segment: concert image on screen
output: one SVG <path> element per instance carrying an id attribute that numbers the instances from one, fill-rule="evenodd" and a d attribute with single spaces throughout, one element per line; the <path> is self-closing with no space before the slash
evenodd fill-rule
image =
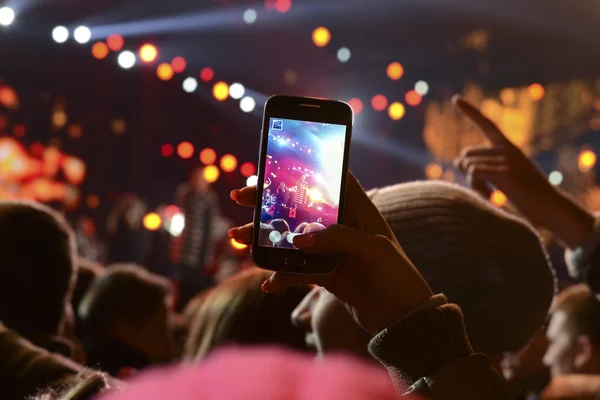
<path id="1" fill-rule="evenodd" d="M 293 238 L 297 235 L 322 230 L 331 225 L 337 223 L 341 190 L 346 132 L 346 126 L 342 125 L 286 119 L 270 118 L 264 188 L 263 192 L 259 241 L 259 246 L 294 249 Z"/>

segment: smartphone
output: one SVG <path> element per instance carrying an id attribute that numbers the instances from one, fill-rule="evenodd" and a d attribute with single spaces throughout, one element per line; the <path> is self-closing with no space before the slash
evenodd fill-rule
<path id="1" fill-rule="evenodd" d="M 338 265 L 338 255 L 319 256 L 306 254 L 293 246 L 294 236 L 325 230 L 330 225 L 342 223 L 353 120 L 353 112 L 349 105 L 340 101 L 304 97 L 274 96 L 268 99 L 265 106 L 258 169 L 257 202 L 255 210 L 252 254 L 255 265 L 267 270 L 309 274 L 324 274 L 332 272 Z"/>

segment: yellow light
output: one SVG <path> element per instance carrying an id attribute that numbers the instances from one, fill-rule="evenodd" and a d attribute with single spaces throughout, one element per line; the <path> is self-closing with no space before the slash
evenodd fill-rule
<path id="1" fill-rule="evenodd" d="M 389 78 L 393 80 L 397 80 L 401 78 L 404 74 L 404 68 L 400 63 L 396 62 L 391 62 L 388 66 L 386 71 Z"/>
<path id="2" fill-rule="evenodd" d="M 503 207 L 507 204 L 508 200 L 507 196 L 501 191 L 499 190 L 494 190 L 490 196 L 490 202 L 494 205 L 498 207 Z"/>
<path id="3" fill-rule="evenodd" d="M 535 83 L 529 86 L 527 90 L 529 96 L 532 100 L 537 101 L 541 100 L 544 96 L 545 94 L 545 90 L 544 88 L 541 84 Z"/>
<path id="4" fill-rule="evenodd" d="M 119 135 L 123 134 L 126 130 L 127 126 L 124 120 L 120 119 L 116 119 L 112 121 L 111 126 L 112 131 L 116 134 Z"/>
<path id="5" fill-rule="evenodd" d="M 173 69 L 171 65 L 167 63 L 163 63 L 158 66 L 157 71 L 157 75 L 160 79 L 165 81 L 169 80 L 173 77 L 174 73 Z"/>
<path id="6" fill-rule="evenodd" d="M 154 45 L 150 44 L 144 44 L 140 49 L 139 53 L 140 57 L 141 60 L 147 63 L 153 62 L 157 58 L 158 54 L 157 48 Z"/>
<path id="7" fill-rule="evenodd" d="M 323 200 L 323 196 L 321 192 L 317 189 L 316 188 L 314 189 L 309 189 L 308 191 L 308 195 L 311 199 L 313 201 L 319 201 Z"/>
<path id="8" fill-rule="evenodd" d="M 220 175 L 219 169 L 215 166 L 211 165 L 204 168 L 203 175 L 207 182 L 212 183 L 216 182 L 218 179 Z"/>
<path id="9" fill-rule="evenodd" d="M 388 109 L 388 113 L 391 119 L 395 120 L 399 120 L 403 118 L 405 114 L 405 108 L 403 104 L 398 102 L 395 102 L 390 105 Z"/>
<path id="10" fill-rule="evenodd" d="M 159 229 L 162 223 L 161 217 L 156 213 L 155 212 L 151 212 L 151 213 L 146 214 L 143 219 L 143 225 L 147 230 L 151 231 L 155 231 Z"/>
<path id="11" fill-rule="evenodd" d="M 327 28 L 323 27 L 318 27 L 313 31 L 312 35 L 312 39 L 315 45 L 319 47 L 323 47 L 325 46 L 330 42 L 331 38 L 331 34 L 329 30 Z"/>
<path id="12" fill-rule="evenodd" d="M 236 241 L 236 240 L 232 238 L 230 241 L 232 247 L 237 250 L 242 250 L 247 248 L 248 246 L 245 244 L 240 243 Z"/>
<path id="13" fill-rule="evenodd" d="M 211 148 L 204 148 L 200 153 L 199 158 L 202 163 L 206 165 L 211 165 L 215 163 L 217 156 L 215 151 Z"/>
<path id="14" fill-rule="evenodd" d="M 103 59 L 107 57 L 109 52 L 109 48 L 108 47 L 105 43 L 101 42 L 98 42 L 93 45 L 92 50 L 92 55 L 97 59 Z"/>
<path id="15" fill-rule="evenodd" d="M 67 114 L 63 111 L 55 111 L 52 115 L 52 123 L 55 127 L 60 128 L 64 127 L 66 124 L 68 119 Z"/>
<path id="16" fill-rule="evenodd" d="M 214 84 L 213 89 L 213 96 L 219 101 L 225 101 L 229 96 L 229 85 L 226 83 L 221 81 Z"/>
<path id="17" fill-rule="evenodd" d="M 221 169 L 226 172 L 233 172 L 236 168 L 238 163 L 236 157 L 230 154 L 229 154 L 222 156 L 220 163 Z"/>
<path id="18" fill-rule="evenodd" d="M 439 179 L 442 177 L 443 171 L 442 167 L 438 164 L 429 164 L 426 166 L 425 173 L 426 177 L 430 179 Z"/>
<path id="19" fill-rule="evenodd" d="M 587 172 L 594 167 L 597 161 L 597 157 L 595 153 L 591 150 L 587 149 L 580 152 L 578 159 L 578 163 L 579 169 L 583 172 Z"/>

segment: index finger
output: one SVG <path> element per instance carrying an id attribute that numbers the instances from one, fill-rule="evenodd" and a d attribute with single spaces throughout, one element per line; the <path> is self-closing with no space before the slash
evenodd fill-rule
<path id="1" fill-rule="evenodd" d="M 497 127 L 495 123 L 481 113 L 481 111 L 470 103 L 461 97 L 457 96 L 453 98 L 453 102 L 458 109 L 477 126 L 493 145 L 503 145 L 512 144 L 506 137 L 501 130 Z"/>

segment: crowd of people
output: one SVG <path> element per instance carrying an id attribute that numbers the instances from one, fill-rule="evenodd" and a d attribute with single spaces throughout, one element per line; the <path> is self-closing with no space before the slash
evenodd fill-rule
<path id="1" fill-rule="evenodd" d="M 104 266 L 79 256 L 75 234 L 62 217 L 45 205 L 25 202 L 0 202 L 0 244 L 4 258 L 0 273 L 1 399 L 211 399 L 393 399 L 403 395 L 409 399 L 545 399 L 593 400 L 600 397 L 600 226 L 594 214 L 549 183 L 545 175 L 480 112 L 460 97 L 453 103 L 489 139 L 489 145 L 465 148 L 455 165 L 466 174 L 470 189 L 439 181 L 411 182 L 365 191 L 350 171 L 348 175 L 344 224 L 311 231 L 307 225 L 291 241 L 296 248 L 311 254 L 341 254 L 338 268 L 328 275 L 298 275 L 247 268 L 220 282 L 210 279 L 205 267 L 215 247 L 212 219 L 215 201 L 205 181 L 195 174 L 179 191 L 182 208 L 192 222 L 172 246 L 177 267 L 162 275 L 146 265 L 137 265 L 135 255 L 122 246 L 123 260 Z M 572 282 L 558 282 L 537 228 L 549 229 L 564 244 Z M 116 236 L 125 234 L 139 213 L 127 205 L 110 219 Z M 515 216 L 488 203 L 491 187 L 502 190 L 520 213 Z M 245 207 L 256 207 L 256 187 L 233 190 L 230 199 Z M 230 229 L 227 236 L 241 243 L 252 244 L 252 223 Z M 287 231 L 270 220 L 269 227 Z"/>

